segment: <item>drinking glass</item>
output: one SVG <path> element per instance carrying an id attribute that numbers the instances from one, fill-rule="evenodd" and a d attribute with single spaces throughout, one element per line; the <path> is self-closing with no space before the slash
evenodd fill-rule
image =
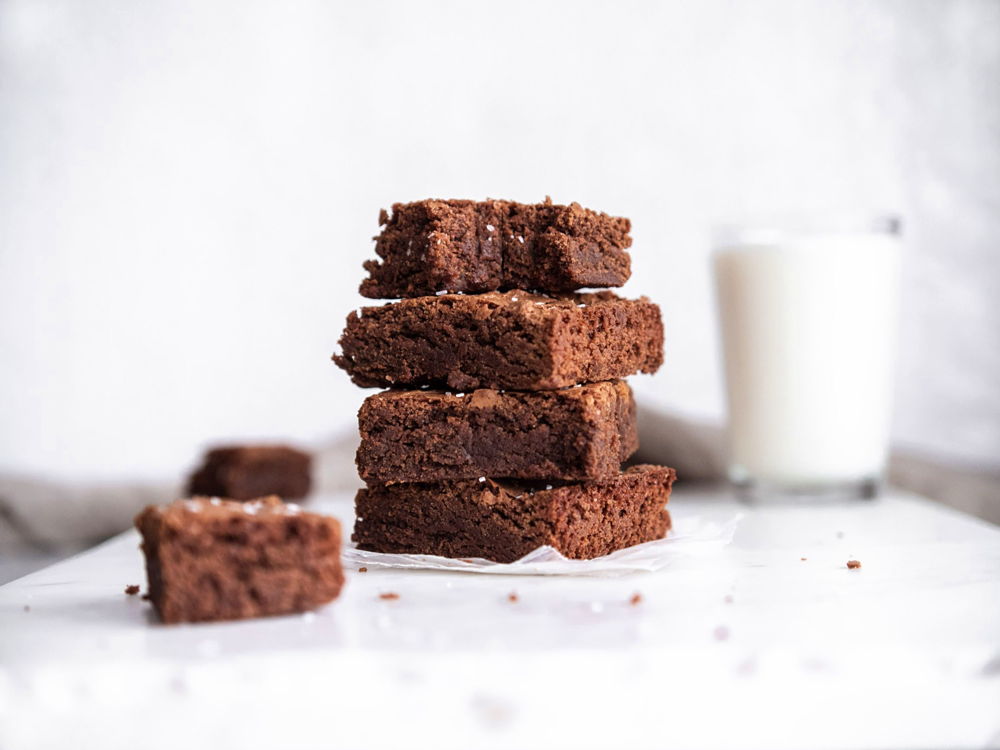
<path id="1" fill-rule="evenodd" d="M 900 221 L 889 216 L 860 220 L 804 220 L 721 226 L 715 232 L 713 262 L 724 357 L 728 413 L 729 477 L 743 497 L 754 500 L 784 497 L 874 497 L 879 489 L 887 459 L 900 257 Z"/>

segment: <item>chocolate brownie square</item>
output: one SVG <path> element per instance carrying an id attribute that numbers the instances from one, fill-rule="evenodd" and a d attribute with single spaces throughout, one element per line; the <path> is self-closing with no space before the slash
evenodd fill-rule
<path id="1" fill-rule="evenodd" d="M 531 484 L 520 482 L 499 482 L 488 479 L 376 485 L 360 490 L 356 497 L 356 520 L 353 537 L 359 549 L 390 553 L 428 554 L 456 558 L 483 558 L 499 562 L 511 562 L 544 545 L 551 545 L 567 557 L 585 559 L 599 557 L 619 549 L 664 537 L 671 526 L 666 508 L 675 474 L 672 468 L 640 464 L 611 478 L 580 483 Z"/>
<path id="2" fill-rule="evenodd" d="M 551 390 L 582 383 L 618 379 L 637 372 L 654 373 L 663 360 L 663 328 L 658 307 L 647 299 L 627 300 L 606 292 L 547 297 L 520 291 L 466 295 L 452 294 L 408 299 L 351 313 L 340 341 L 342 353 L 332 357 L 361 387 L 429 385 L 464 390 L 479 388 L 522 390 Z"/>
<path id="3" fill-rule="evenodd" d="M 166 623 L 240 619 L 303 612 L 336 599 L 344 581 L 340 559 L 341 529 L 337 519 L 303 511 L 273 496 L 249 502 L 223 501 L 215 497 L 180 500 L 165 506 L 148 506 L 134 521 L 142 536 L 142 549 L 145 554 L 149 597 L 160 618 Z"/>
<path id="4" fill-rule="evenodd" d="M 391 213 L 380 212 L 379 223 L 384 227 L 376 240 L 376 253 L 382 260 L 369 260 L 363 265 L 370 275 L 361 285 L 361 295 L 373 298 L 417 297 L 442 292 L 479 292 L 508 289 L 527 289 L 549 292 L 567 292 L 586 287 L 622 286 L 630 276 L 630 259 L 626 250 L 631 244 L 629 220 L 586 209 L 575 203 L 557 206 L 547 199 L 543 204 L 522 204 L 509 201 L 431 200 L 394 204 Z"/>
<path id="5" fill-rule="evenodd" d="M 361 442 L 357 455 L 359 474 L 367 482 L 430 481 L 434 480 L 487 477 L 578 480 L 617 475 L 621 464 L 638 448 L 634 399 L 630 388 L 622 381 L 608 381 L 552 391 L 527 392 L 480 389 L 467 394 L 436 391 L 387 391 L 368 397 L 359 411 Z"/>
<path id="6" fill-rule="evenodd" d="M 308 494 L 311 484 L 311 455 L 287 446 L 275 445 L 222 446 L 211 450 L 205 455 L 202 465 L 191 475 L 188 486 L 188 494 L 221 497 L 240 500 L 253 499 L 268 495 L 277 495 L 286 499 L 302 499 Z"/>

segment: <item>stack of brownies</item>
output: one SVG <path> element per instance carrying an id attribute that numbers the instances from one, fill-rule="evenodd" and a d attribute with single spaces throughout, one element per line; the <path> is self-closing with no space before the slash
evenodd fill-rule
<path id="1" fill-rule="evenodd" d="M 551 545 L 570 558 L 591 558 L 664 536 L 671 526 L 666 507 L 675 473 L 671 468 L 648 465 L 620 467 L 638 448 L 633 393 L 621 377 L 657 371 L 663 356 L 663 330 L 658 307 L 646 299 L 627 300 L 608 292 L 574 293 L 581 288 L 622 286 L 630 276 L 630 221 L 579 207 L 502 201 L 429 200 L 393 206 L 392 213 L 380 212 L 375 260 L 367 262 L 362 295 L 400 300 L 350 313 L 335 360 L 359 386 L 390 388 L 366 399 L 359 413 L 361 440 L 356 462 L 367 487 L 358 492 L 353 539 L 362 550 L 512 561 L 543 545 Z"/>

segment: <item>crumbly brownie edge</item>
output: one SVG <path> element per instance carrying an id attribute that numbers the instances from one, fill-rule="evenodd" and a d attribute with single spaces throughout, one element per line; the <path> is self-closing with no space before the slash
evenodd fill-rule
<path id="1" fill-rule="evenodd" d="M 610 292 L 576 295 L 581 302 L 576 311 L 561 309 L 555 318 L 551 335 L 553 366 L 552 381 L 561 384 L 591 382 L 607 379 L 608 373 L 614 373 L 613 377 L 624 377 L 637 373 L 654 374 L 663 363 L 663 348 L 664 332 L 659 306 L 644 297 L 633 300 L 615 299 L 628 305 L 591 304 L 596 301 L 606 300 Z"/>
<path id="2" fill-rule="evenodd" d="M 499 284 L 502 262 L 495 234 L 485 228 L 500 221 L 494 215 L 498 209 L 490 204 L 477 204 L 472 201 L 450 201 L 429 200 L 406 204 L 394 204 L 391 215 L 383 211 L 380 215 L 381 233 L 375 238 L 378 260 L 365 261 L 364 267 L 371 275 L 361 283 L 360 294 L 370 298 L 394 298 L 419 296 L 445 289 L 464 291 L 477 287 L 491 287 Z"/>

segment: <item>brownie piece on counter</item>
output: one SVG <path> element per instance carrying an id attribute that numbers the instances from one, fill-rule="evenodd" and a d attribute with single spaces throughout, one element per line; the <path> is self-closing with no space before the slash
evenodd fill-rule
<path id="1" fill-rule="evenodd" d="M 663 360 L 663 329 L 659 307 L 647 299 L 629 300 L 604 292 L 547 297 L 517 290 L 470 295 L 451 294 L 409 299 L 352 312 L 340 341 L 342 353 L 332 357 L 360 387 L 438 385 L 460 390 L 483 388 L 521 390 L 546 390 L 625 377 L 636 372 L 655 373 Z"/>
<path id="2" fill-rule="evenodd" d="M 302 499 L 308 494 L 311 484 L 311 455 L 287 446 L 275 445 L 220 446 L 205 454 L 202 465 L 190 476 L 187 492 L 191 495 L 213 496 L 241 500 L 258 498 L 268 495 L 277 495 L 286 499 Z"/>
<path id="3" fill-rule="evenodd" d="M 368 397 L 359 411 L 361 442 L 356 456 L 359 473 L 366 482 L 426 481 L 477 477 L 579 480 L 613 476 L 638 447 L 635 405 L 630 387 L 622 381 L 607 381 L 560 390 L 531 392 L 482 389 L 465 394 L 434 391 L 387 391 Z"/>
<path id="4" fill-rule="evenodd" d="M 426 554 L 462 558 L 484 558 L 500 562 L 512 562 L 544 544 L 553 546 L 566 557 L 587 559 L 602 556 L 619 549 L 664 537 L 671 524 L 666 508 L 675 474 L 671 468 L 649 465 L 634 466 L 612 478 L 581 483 L 530 484 L 522 482 L 499 482 L 488 479 L 378 485 L 359 490 L 356 499 L 356 519 L 353 538 L 360 549 L 390 553 Z"/>
<path id="5" fill-rule="evenodd" d="M 522 204 L 509 201 L 433 200 L 394 204 L 391 213 L 380 212 L 381 233 L 376 239 L 376 253 L 382 260 L 369 260 L 363 265 L 370 275 L 360 286 L 361 295 L 372 298 L 417 297 L 442 291 L 479 292 L 506 289 L 527 289 L 550 292 L 567 292 L 586 287 L 622 286 L 630 277 L 630 258 L 626 250 L 631 244 L 629 220 L 586 209 L 575 203 L 565 206 L 547 201 L 541 204 Z"/>
<path id="6" fill-rule="evenodd" d="M 197 498 L 146 508 L 134 521 L 142 536 L 142 549 L 145 554 L 149 597 L 160 618 L 166 623 L 240 619 L 303 612 L 336 599 L 344 581 L 340 558 L 341 528 L 337 519 L 303 511 L 273 496 L 249 502 L 223 501 L 217 498 Z"/>

